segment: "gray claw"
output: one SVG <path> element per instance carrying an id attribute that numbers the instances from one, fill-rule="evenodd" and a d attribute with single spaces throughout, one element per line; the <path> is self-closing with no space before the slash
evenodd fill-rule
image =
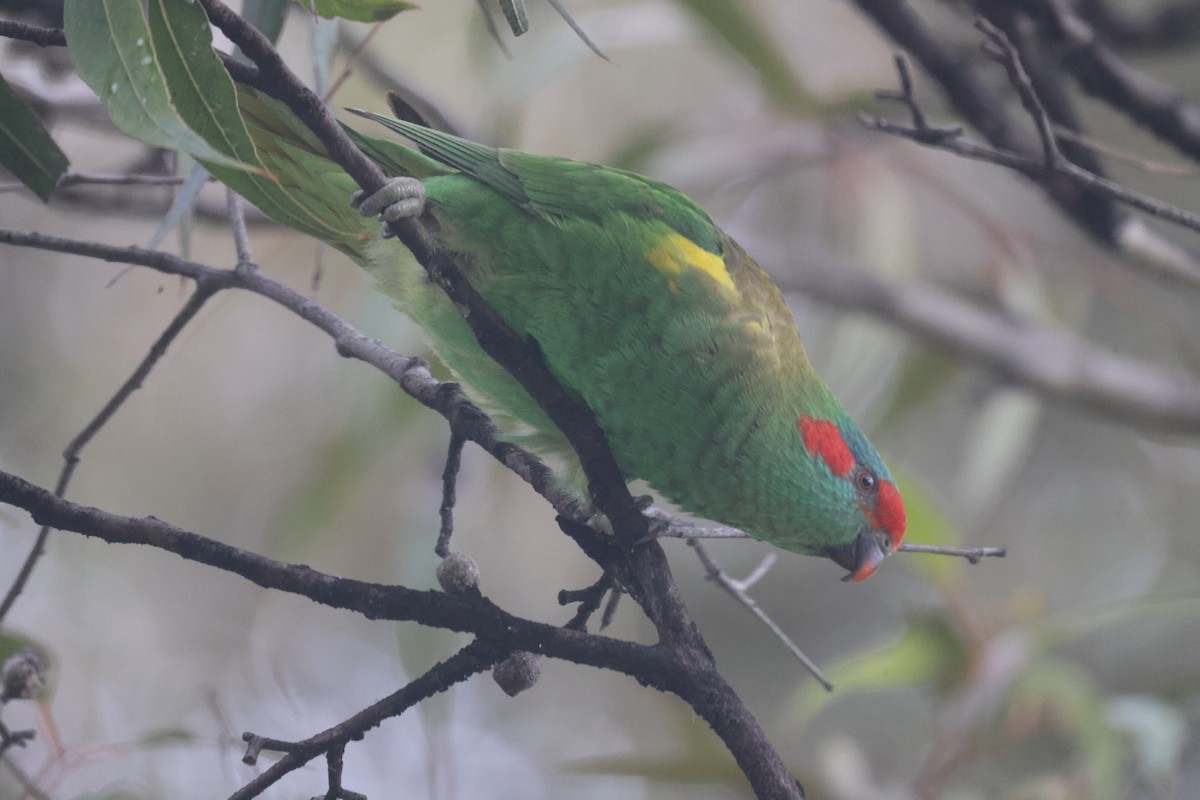
<path id="1" fill-rule="evenodd" d="M 382 189 L 369 196 L 360 191 L 354 193 L 350 200 L 351 206 L 364 216 L 377 216 L 385 222 L 408 218 L 418 217 L 423 211 L 425 203 L 425 188 L 419 180 L 409 177 L 397 177 L 389 180 Z"/>

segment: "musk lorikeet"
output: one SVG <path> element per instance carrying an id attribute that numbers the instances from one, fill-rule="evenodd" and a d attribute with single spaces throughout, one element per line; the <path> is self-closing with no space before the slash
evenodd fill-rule
<path id="1" fill-rule="evenodd" d="M 765 272 L 691 200 L 665 184 L 630 172 L 589 163 L 484 146 L 407 122 L 363 113 L 417 144 L 417 149 L 351 132 L 354 141 L 394 179 L 382 192 L 350 205 L 354 182 L 326 154 L 321 144 L 285 106 L 247 87 L 239 87 L 239 105 L 264 165 L 292 199 L 290 208 L 243 190 L 268 216 L 329 242 L 359 263 L 402 310 L 424 328 L 435 351 L 515 440 L 559 462 L 562 482 L 582 494 L 577 458 L 563 436 L 518 382 L 485 354 L 451 301 L 398 241 L 381 237 L 379 223 L 365 215 L 420 215 L 487 303 L 520 335 L 534 338 L 557 381 L 591 408 L 626 479 L 643 479 L 679 506 L 797 553 L 826 556 L 851 571 L 846 580 L 864 580 L 899 546 L 905 531 L 905 509 L 886 465 L 811 366 L 784 298 Z"/>

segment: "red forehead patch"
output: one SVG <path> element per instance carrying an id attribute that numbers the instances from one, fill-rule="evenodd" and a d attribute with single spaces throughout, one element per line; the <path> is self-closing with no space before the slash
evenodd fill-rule
<path id="1" fill-rule="evenodd" d="M 807 416 L 801 416 L 797 424 L 802 436 L 805 448 L 811 455 L 820 457 L 826 464 L 834 475 L 841 477 L 847 477 L 856 464 L 855 459 L 836 425 L 828 420 L 817 419 Z"/>
<path id="2" fill-rule="evenodd" d="M 898 548 L 905 535 L 906 525 L 906 515 L 901 496 L 893 482 L 886 480 L 880 480 L 872 522 L 877 528 L 887 533 L 892 541 L 893 549 Z"/>

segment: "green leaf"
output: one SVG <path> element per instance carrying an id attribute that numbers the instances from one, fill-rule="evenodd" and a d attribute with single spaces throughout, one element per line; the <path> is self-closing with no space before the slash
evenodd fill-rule
<path id="1" fill-rule="evenodd" d="M 343 231 L 336 231 L 308 210 L 308 205 L 296 201 L 285 187 L 267 169 L 242 117 L 236 87 L 211 46 L 211 27 L 200 4 L 175 0 L 149 0 L 149 30 L 169 80 L 169 92 L 183 119 L 212 146 L 227 158 L 214 161 L 204 154 L 191 153 L 215 176 L 275 219 L 319 238 L 344 235 Z M 229 159 L 250 170 L 230 168 Z M 284 109 L 279 113 L 290 116 L 290 112 Z"/>
<path id="2" fill-rule="evenodd" d="M 807 719 L 833 701 L 851 692 L 905 686 L 931 685 L 944 689 L 956 683 L 966 671 L 969 658 L 969 645 L 945 619 L 933 616 L 915 615 L 909 619 L 908 627 L 898 640 L 878 651 L 849 659 L 825 671 L 837 690 L 836 694 L 830 694 L 814 682 L 808 682 L 797 694 L 793 704 L 794 713 L 800 719 Z"/>
<path id="3" fill-rule="evenodd" d="M 58 147 L 33 111 L 11 88 L 5 79 L 0 74 L 0 163 L 43 200 L 47 200 L 58 180 L 69 164 L 67 157 Z"/>
<path id="4" fill-rule="evenodd" d="M 139 0 L 65 0 L 64 19 L 70 54 L 80 76 L 99 96 L 114 123 L 122 132 L 147 143 L 187 152 L 194 156 L 238 169 L 253 168 L 214 148 L 200 133 L 191 128 L 174 104 L 168 89 L 168 68 L 176 82 L 192 77 L 177 71 L 191 66 L 179 48 L 191 43 L 165 41 L 157 43 L 153 41 Z M 173 7 L 190 8 L 194 3 L 171 2 Z M 158 45 L 169 52 L 157 52 Z"/>
<path id="5" fill-rule="evenodd" d="M 319 15 L 328 18 L 339 17 L 355 21 L 368 22 L 377 22 L 387 20 L 401 12 L 418 8 L 414 3 L 397 0 L 316 0 L 315 5 Z"/>

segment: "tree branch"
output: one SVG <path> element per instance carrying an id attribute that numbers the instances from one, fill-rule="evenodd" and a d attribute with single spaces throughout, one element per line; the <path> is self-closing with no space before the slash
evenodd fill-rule
<path id="1" fill-rule="evenodd" d="M 264 749 L 285 752 L 285 756 L 230 796 L 229 800 L 249 800 L 256 797 L 287 774 L 303 766 L 317 756 L 345 746 L 389 718 L 397 716 L 423 700 L 445 691 L 454 685 L 490 668 L 508 654 L 506 650 L 477 639 L 446 660 L 435 665 L 422 675 L 387 697 L 375 703 L 335 726 L 302 741 L 291 743 L 267 739 L 248 733 L 242 737 L 248 742 L 248 751 L 255 754 Z"/>

